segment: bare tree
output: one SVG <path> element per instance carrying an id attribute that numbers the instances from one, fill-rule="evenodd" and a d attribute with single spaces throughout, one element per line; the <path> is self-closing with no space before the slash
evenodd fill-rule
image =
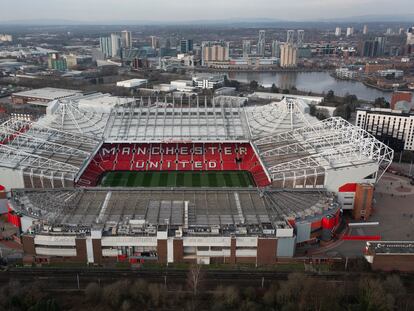
<path id="1" fill-rule="evenodd" d="M 187 275 L 187 283 L 194 296 L 198 295 L 198 291 L 200 284 L 203 280 L 203 274 L 204 274 L 201 268 L 201 265 L 197 264 L 193 265 L 192 265 Z"/>

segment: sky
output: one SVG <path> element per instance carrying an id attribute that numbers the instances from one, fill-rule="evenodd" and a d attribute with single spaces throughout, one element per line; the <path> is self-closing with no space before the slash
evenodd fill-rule
<path id="1" fill-rule="evenodd" d="M 110 21 L 185 21 L 233 19 L 248 19 L 267 18 L 292 21 L 315 20 L 370 15 L 383 15 L 414 14 L 413 0 L 292 0 L 288 1 L 272 0 L 0 0 L 0 21 L 52 19 L 59 19 L 77 21 L 97 21 L 101 22 Z"/>

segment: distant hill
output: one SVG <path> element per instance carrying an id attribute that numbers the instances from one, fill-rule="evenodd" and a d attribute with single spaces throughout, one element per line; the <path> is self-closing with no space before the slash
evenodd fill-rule
<path id="1" fill-rule="evenodd" d="M 182 20 L 178 21 L 156 20 L 107 20 L 101 21 L 97 20 L 93 21 L 68 20 L 64 19 L 42 19 L 20 20 L 0 20 L 0 25 L 21 25 L 25 26 L 30 25 L 38 26 L 65 25 L 71 26 L 78 25 L 201 25 L 219 25 L 253 27 L 267 26 L 268 27 L 283 27 L 307 25 L 314 25 L 326 23 L 330 24 L 341 23 L 371 23 L 375 22 L 382 23 L 414 23 L 414 14 L 407 14 L 405 15 L 368 15 L 337 18 L 314 19 L 308 20 L 286 20 L 271 18 L 236 18 L 212 20 L 208 19 L 202 20 Z"/>

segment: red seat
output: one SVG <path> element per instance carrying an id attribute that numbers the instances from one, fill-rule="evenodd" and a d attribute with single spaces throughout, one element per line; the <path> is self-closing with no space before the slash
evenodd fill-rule
<path id="1" fill-rule="evenodd" d="M 258 187 L 268 186 L 270 182 L 253 148 L 250 143 L 148 143 L 138 143 L 134 144 L 122 143 L 120 144 L 104 144 L 101 149 L 90 162 L 78 182 L 78 185 L 85 186 L 95 186 L 103 172 L 116 170 L 125 171 L 134 170 L 138 171 L 155 170 L 180 170 L 184 171 L 193 170 L 226 170 L 230 171 L 239 170 L 250 171 Z"/>

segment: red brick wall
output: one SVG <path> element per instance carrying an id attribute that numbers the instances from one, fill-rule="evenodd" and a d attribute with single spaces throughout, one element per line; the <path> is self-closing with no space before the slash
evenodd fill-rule
<path id="1" fill-rule="evenodd" d="M 231 238 L 230 253 L 230 259 L 229 263 L 234 264 L 236 263 L 236 238 L 234 237 Z"/>
<path id="2" fill-rule="evenodd" d="M 94 260 L 94 263 L 101 264 L 102 262 L 102 250 L 101 239 L 92 239 L 92 244 Z"/>
<path id="3" fill-rule="evenodd" d="M 257 264 L 262 265 L 272 264 L 276 263 L 277 243 L 277 239 L 275 238 L 259 238 L 258 240 L 257 255 Z"/>
<path id="4" fill-rule="evenodd" d="M 174 263 L 179 263 L 183 261 L 184 250 L 183 247 L 183 240 L 181 239 L 174 239 L 173 242 L 173 253 Z"/>
<path id="5" fill-rule="evenodd" d="M 395 105 L 397 102 L 402 100 L 410 102 L 412 101 L 412 93 L 410 92 L 394 92 L 392 96 L 390 105 L 391 109 L 395 109 Z"/>
<path id="6" fill-rule="evenodd" d="M 373 262 L 372 266 L 373 270 L 390 271 L 398 270 L 404 272 L 414 272 L 414 255 L 376 255 Z"/>
<path id="7" fill-rule="evenodd" d="M 86 239 L 84 238 L 76 238 L 75 242 L 77 255 L 75 260 L 81 262 L 87 263 L 87 254 L 86 243 Z"/>
<path id="8" fill-rule="evenodd" d="M 157 246 L 158 262 L 161 263 L 166 264 L 167 262 L 167 240 L 157 240 Z"/>
<path id="9" fill-rule="evenodd" d="M 32 236 L 26 235 L 22 235 L 21 237 L 21 241 L 23 246 L 23 250 L 25 255 L 35 255 L 35 250 L 34 237 Z"/>

